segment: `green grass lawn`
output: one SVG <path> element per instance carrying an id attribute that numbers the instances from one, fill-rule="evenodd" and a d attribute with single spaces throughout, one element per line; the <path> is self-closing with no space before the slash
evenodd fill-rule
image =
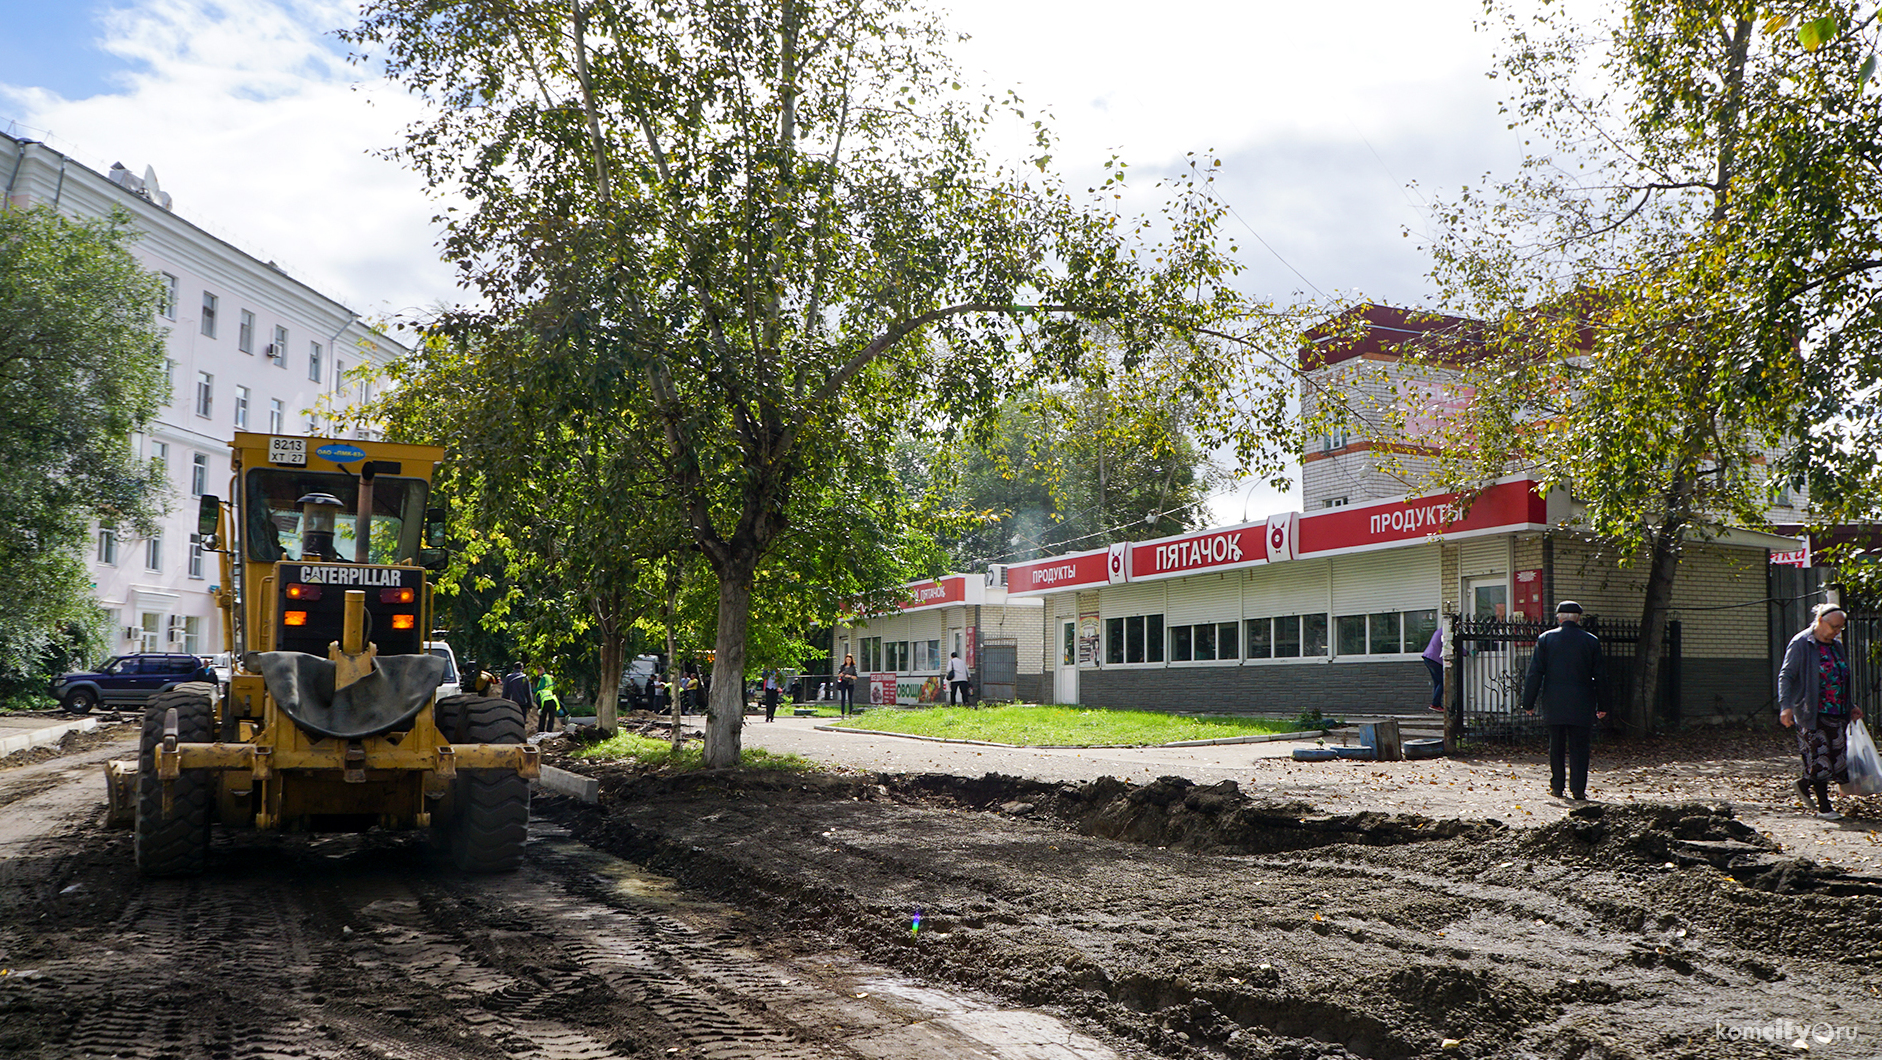
<path id="1" fill-rule="evenodd" d="M 625 733 L 619 733 L 612 738 L 574 751 L 574 757 L 585 760 L 600 761 L 630 760 L 645 768 L 684 772 L 703 768 L 703 746 L 697 741 L 685 742 L 676 754 L 669 740 L 644 737 Z M 822 768 L 807 759 L 791 754 L 779 755 L 757 748 L 742 748 L 740 762 L 742 767 L 786 770 L 798 772 L 813 771 Z"/>
<path id="2" fill-rule="evenodd" d="M 1021 745 L 1152 745 L 1188 740 L 1202 740 L 1295 731 L 1300 727 L 1293 723 L 1263 719 L 1182 717 L 1159 712 L 1095 709 L 1070 706 L 1013 706 L 979 708 L 941 707 L 902 710 L 870 709 L 864 716 L 836 723 L 841 726 L 896 733 Z"/>

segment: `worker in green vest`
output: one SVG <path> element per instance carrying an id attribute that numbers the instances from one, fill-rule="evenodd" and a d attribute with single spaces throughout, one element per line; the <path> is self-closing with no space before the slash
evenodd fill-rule
<path id="1" fill-rule="evenodd" d="M 539 674 L 534 690 L 540 709 L 538 728 L 539 732 L 546 733 L 553 731 L 556 717 L 562 713 L 554 685 L 554 677 L 544 668 Z"/>

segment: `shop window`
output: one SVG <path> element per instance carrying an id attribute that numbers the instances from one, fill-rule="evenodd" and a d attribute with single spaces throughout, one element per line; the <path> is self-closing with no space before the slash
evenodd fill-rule
<path id="1" fill-rule="evenodd" d="M 1404 635 L 1404 651 L 1410 653 L 1422 653 L 1439 626 L 1438 612 L 1435 608 L 1425 610 L 1403 612 Z"/>
<path id="2" fill-rule="evenodd" d="M 1193 626 L 1171 626 L 1169 632 L 1170 653 L 1169 657 L 1171 662 L 1180 662 L 1191 661 L 1193 648 L 1192 633 Z"/>
<path id="3" fill-rule="evenodd" d="M 1240 659 L 1239 644 L 1239 622 L 1226 622 L 1216 624 L 1216 658 L 1220 660 L 1236 660 Z"/>
<path id="4" fill-rule="evenodd" d="M 1324 613 L 1301 615 L 1302 641 L 1302 655 L 1309 657 L 1325 657 L 1328 653 L 1328 616 Z"/>
<path id="5" fill-rule="evenodd" d="M 932 671 L 937 671 L 942 668 L 941 655 L 941 641 L 937 639 L 931 639 L 922 644 L 922 653 L 921 664 L 917 669 Z"/>
<path id="6" fill-rule="evenodd" d="M 866 672 L 878 672 L 882 670 L 882 639 L 878 637 L 865 637 L 860 639 L 859 646 L 859 653 L 861 657 L 861 671 Z"/>
<path id="7" fill-rule="evenodd" d="M 1336 653 L 1343 656 L 1356 655 L 1363 655 L 1367 653 L 1367 615 L 1345 615 L 1335 618 Z"/>
<path id="8" fill-rule="evenodd" d="M 1246 620 L 1246 657 L 1250 659 L 1264 659 L 1273 657 L 1273 620 L 1268 618 Z"/>
<path id="9" fill-rule="evenodd" d="M 1401 615 L 1397 612 L 1372 614 L 1369 618 L 1369 649 L 1371 654 L 1395 654 L 1401 652 Z"/>
<path id="10" fill-rule="evenodd" d="M 1106 623 L 1106 661 L 1110 663 L 1159 663 L 1164 661 L 1165 633 L 1162 614 L 1130 616 L 1108 619 Z"/>
<path id="11" fill-rule="evenodd" d="M 910 644 L 906 641 L 887 643 L 884 648 L 888 654 L 885 668 L 900 673 L 910 672 Z"/>
<path id="12" fill-rule="evenodd" d="M 1249 624 L 1249 658 L 1277 658 L 1324 657 L 1328 654 L 1328 616 L 1323 613 L 1302 615 L 1277 616 L 1271 619 L 1252 620 Z M 1265 634 L 1266 644 L 1260 641 Z"/>
<path id="13" fill-rule="evenodd" d="M 1273 645 L 1275 658 L 1292 658 L 1301 656 L 1301 629 L 1300 616 L 1278 616 L 1273 621 Z"/>

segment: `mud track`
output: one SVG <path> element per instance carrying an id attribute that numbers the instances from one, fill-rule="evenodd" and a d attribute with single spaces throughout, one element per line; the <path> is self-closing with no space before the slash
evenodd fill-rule
<path id="1" fill-rule="evenodd" d="M 770 1060 L 871 1057 L 985 1057 L 971 1031 L 996 1025 L 1009 1041 L 1066 1041 L 1074 1050 L 1026 1055 L 1115 1058 L 1119 1054 L 1043 1015 L 1006 1011 L 963 993 L 929 990 L 837 951 L 769 957 L 736 908 L 690 898 L 662 879 L 574 841 L 552 821 L 536 822 L 526 867 L 511 876 L 456 876 L 421 840 L 389 835 L 313 838 L 218 834 L 206 876 L 189 881 L 146 881 L 135 876 L 128 835 L 99 829 L 101 761 L 124 753 L 129 743 L 13 771 L 0 780 L 0 797 L 16 794 L 0 821 L 0 1057 L 22 1058 L 118 1057 L 151 1060 L 298 1058 L 531 1058 L 668 1057 Z"/>
<path id="2" fill-rule="evenodd" d="M 100 830 L 100 763 L 128 742 L 0 772 L 0 1056 L 172 1058 L 870 1058 L 874 1060 L 1423 1057 L 1617 1058 L 1798 1056 L 1790 1041 L 1733 1040 L 1718 1031 L 1794 1023 L 1837 1032 L 1810 1052 L 1831 1057 L 1882 1056 L 1882 882 L 1793 858 L 1717 805 L 1592 806 L 1544 828 L 1371 813 L 1325 815 L 1302 803 L 1252 802 L 1231 784 L 1048 784 L 997 777 L 698 774 L 675 779 L 606 774 L 600 807 L 541 798 L 526 866 L 513 876 L 473 878 L 453 874 L 423 841 L 404 836 L 271 837 L 219 832 L 203 879 L 151 882 L 135 876 L 126 834 Z"/>
<path id="3" fill-rule="evenodd" d="M 1174 777 L 1135 787 L 1111 779 L 1081 785 L 944 777 L 807 778 L 745 775 L 604 779 L 602 807 L 562 810 L 575 835 L 678 878 L 685 887 L 740 902 L 772 939 L 811 950 L 850 946 L 868 960 L 1029 1005 L 1052 1007 L 1159 1056 L 1247 1058 L 1481 1056 L 1584 1058 L 1798 1056 L 1791 1036 L 1780 1042 L 1733 1040 L 1732 1029 L 1789 1019 L 1832 1035 L 1809 1043 L 1817 1056 L 1882 1056 L 1882 878 L 1855 876 L 1787 856 L 1723 807 L 1692 804 L 1588 807 L 1538 830 L 1384 814 L 1317 816 L 1309 806 L 1252 803 L 1230 783 L 1201 788 Z"/>

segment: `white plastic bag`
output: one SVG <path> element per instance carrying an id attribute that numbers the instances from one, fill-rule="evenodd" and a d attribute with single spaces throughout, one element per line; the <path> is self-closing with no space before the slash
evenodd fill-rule
<path id="1" fill-rule="evenodd" d="M 1841 792 L 1848 796 L 1882 794 L 1882 757 L 1878 756 L 1877 748 L 1862 722 L 1851 720 L 1846 731 L 1847 760 L 1849 781 L 1840 785 Z"/>

